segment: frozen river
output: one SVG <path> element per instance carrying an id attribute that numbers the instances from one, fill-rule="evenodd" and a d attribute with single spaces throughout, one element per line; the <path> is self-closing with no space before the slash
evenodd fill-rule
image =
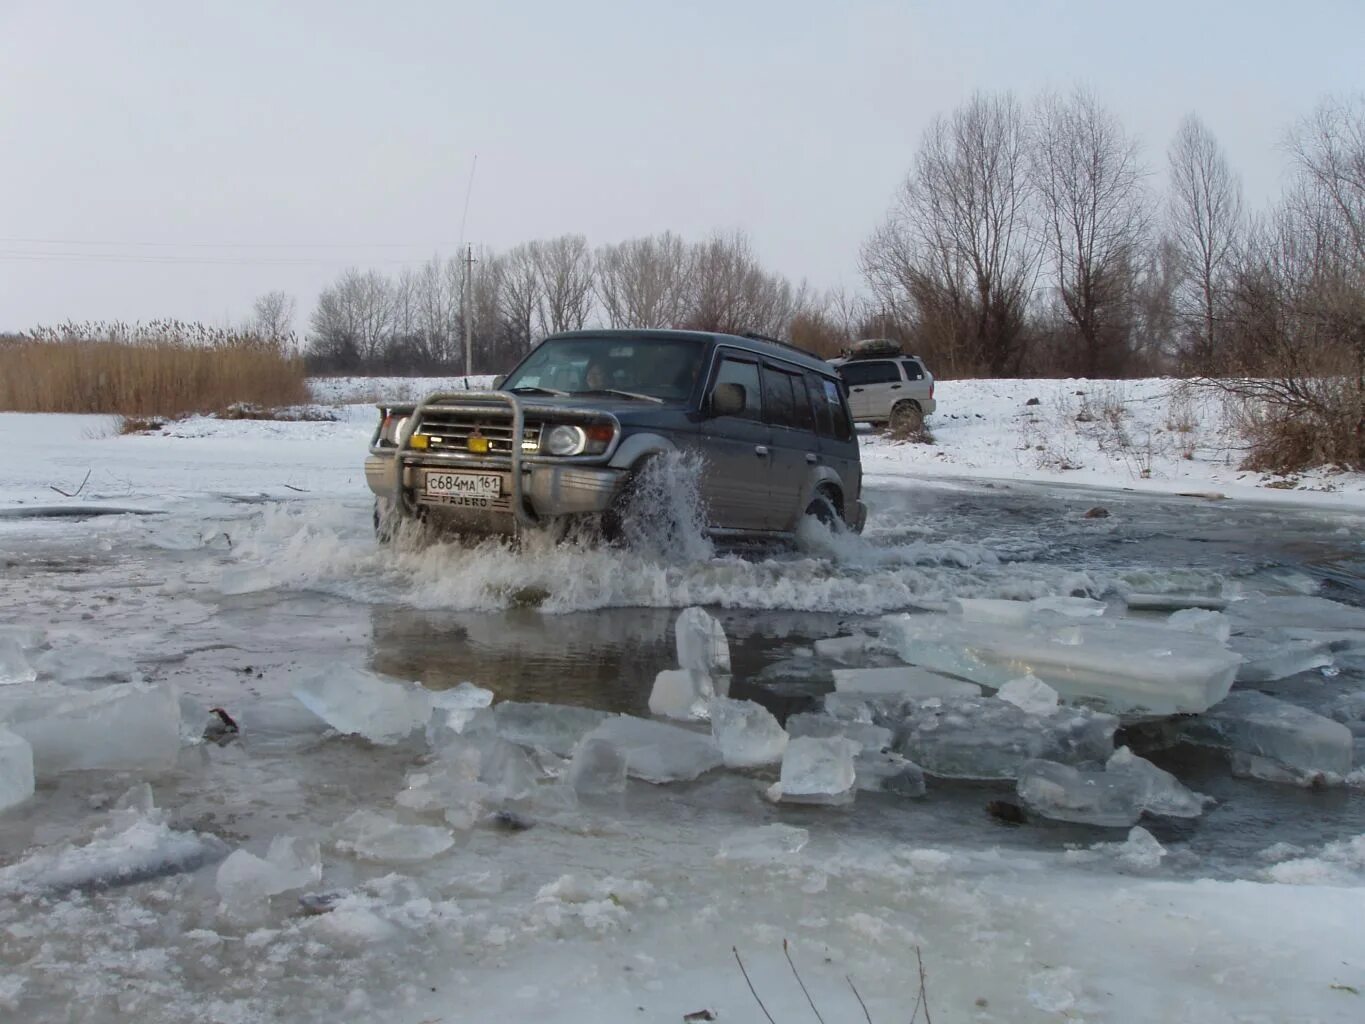
<path id="1" fill-rule="evenodd" d="M 673 622 L 685 606 L 707 606 L 730 636 L 734 697 L 756 700 L 781 718 L 818 707 L 836 665 L 809 652 L 816 640 L 878 626 L 882 614 L 938 608 L 951 598 L 1086 597 L 1120 604 L 1130 594 L 1311 596 L 1365 608 L 1365 515 L 1039 487 L 1007 483 L 874 489 L 864 537 L 811 536 L 800 550 L 603 551 L 580 547 L 379 547 L 361 497 L 219 495 L 162 504 L 146 496 L 127 504 L 155 515 L 0 518 L 0 623 L 42 630 L 38 666 L 63 684 L 83 688 L 135 678 L 174 684 L 192 709 L 225 708 L 242 726 L 235 743 L 185 745 L 174 767 L 155 773 L 72 772 L 39 783 L 37 798 L 0 815 L 0 962 L 0 1018 L 24 1021 L 488 1020 L 675 1020 L 706 1008 L 729 1020 L 761 1019 L 730 951 L 738 946 L 770 1011 L 787 1021 L 811 1013 L 781 953 L 786 938 L 827 1019 L 862 1019 L 844 976 L 852 977 L 877 1022 L 909 1019 L 919 985 L 913 948 L 922 948 L 935 1020 L 1283 1020 L 1359 1020 L 1365 1013 L 1365 899 L 1365 790 L 1340 784 L 1314 788 L 1234 778 L 1221 754 L 1184 745 L 1144 753 L 1214 803 L 1199 819 L 1144 818 L 1165 853 L 1153 859 L 1124 844 L 1128 830 L 1048 822 L 1006 823 L 985 812 L 991 800 L 1014 800 L 1014 784 L 930 779 L 924 798 L 861 792 L 850 808 L 774 807 L 760 796 L 772 774 L 719 771 L 666 787 L 633 781 L 619 799 L 532 811 L 452 831 L 454 844 L 424 858 L 364 856 L 346 838 L 345 819 L 364 808 L 437 827 L 394 801 L 431 759 L 421 735 L 388 747 L 334 734 L 290 695 L 302 681 L 349 666 L 445 689 L 467 680 L 505 699 L 645 715 L 655 673 L 675 665 Z M 215 866 L 231 848 L 263 854 L 276 835 L 320 844 L 321 879 L 243 913 L 220 904 Z M 1256 688 L 1328 716 L 1365 687 L 1365 648 L 1344 645 L 1324 664 Z M 151 876 L 66 887 L 43 884 L 42 870 L 73 867 L 91 839 L 136 862 L 130 819 L 144 823 Z M 790 849 L 735 853 L 736 836 L 772 823 L 804 831 Z M 159 863 L 165 834 L 198 837 L 185 864 Z M 149 781 L 157 811 L 115 809 L 125 790 Z"/>

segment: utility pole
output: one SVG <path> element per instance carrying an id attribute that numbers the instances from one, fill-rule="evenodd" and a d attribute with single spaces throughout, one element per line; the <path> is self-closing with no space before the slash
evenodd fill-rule
<path id="1" fill-rule="evenodd" d="M 472 293 L 472 271 L 475 260 L 472 255 L 472 244 L 468 244 L 465 261 L 463 315 L 465 334 L 465 364 L 466 378 L 472 375 L 472 333 L 473 321 L 471 297 Z"/>

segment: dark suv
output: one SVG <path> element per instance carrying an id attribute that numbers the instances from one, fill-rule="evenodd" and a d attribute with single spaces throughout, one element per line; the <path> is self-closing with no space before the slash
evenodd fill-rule
<path id="1" fill-rule="evenodd" d="M 843 385 L 830 365 L 786 343 L 767 338 L 684 331 L 596 330 L 549 336 L 491 391 L 436 393 L 416 405 L 384 405 L 365 465 L 367 483 L 376 496 L 376 524 L 384 535 L 397 519 L 420 516 L 462 532 L 515 533 L 528 528 L 558 528 L 584 516 L 612 523 L 652 460 L 675 453 L 696 456 L 681 463 L 699 467 L 699 490 L 711 535 L 791 537 L 805 514 L 859 531 L 864 523 L 859 453 Z"/>

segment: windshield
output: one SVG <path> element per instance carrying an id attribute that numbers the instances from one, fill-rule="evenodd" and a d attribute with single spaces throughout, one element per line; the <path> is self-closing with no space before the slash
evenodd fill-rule
<path id="1" fill-rule="evenodd" d="M 575 338 L 548 341 L 538 348 L 502 385 L 503 390 L 534 389 L 555 393 L 579 394 L 598 393 L 621 393 L 669 401 L 686 399 L 692 392 L 705 350 L 703 343 L 685 339 L 613 338 Z"/>

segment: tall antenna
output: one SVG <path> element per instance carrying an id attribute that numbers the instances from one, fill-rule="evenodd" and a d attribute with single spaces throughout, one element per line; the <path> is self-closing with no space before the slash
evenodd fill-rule
<path id="1" fill-rule="evenodd" d="M 472 330 L 473 326 L 472 295 L 472 275 L 474 259 L 472 255 L 472 244 L 465 243 L 465 233 L 474 177 L 477 166 L 477 154 L 474 154 L 469 175 L 460 228 L 460 247 L 465 250 L 464 260 L 465 268 L 463 307 L 463 316 L 465 332 L 465 385 L 469 387 L 469 378 L 472 374 Z"/>
<path id="2" fill-rule="evenodd" d="M 477 154 L 474 154 L 469 175 L 460 228 L 459 241 L 461 249 L 465 244 L 465 234 L 473 182 L 477 165 Z"/>

